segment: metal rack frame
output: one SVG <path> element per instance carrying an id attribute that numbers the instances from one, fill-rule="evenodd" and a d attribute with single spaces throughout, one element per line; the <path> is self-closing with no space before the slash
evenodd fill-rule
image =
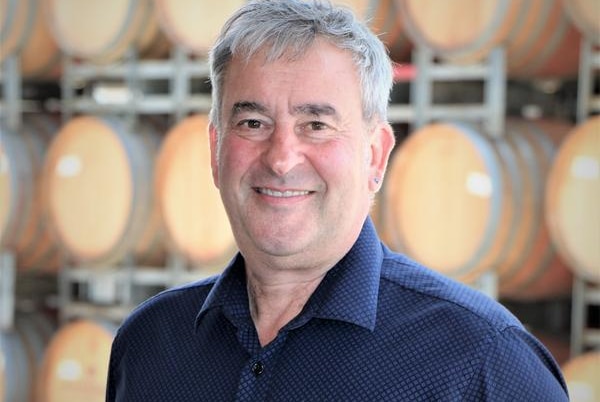
<path id="1" fill-rule="evenodd" d="M 481 123 L 487 134 L 495 138 L 499 138 L 504 135 L 504 129 L 506 102 L 506 65 L 504 48 L 498 47 L 492 49 L 486 58 L 478 63 L 466 65 L 455 65 L 445 62 L 436 62 L 434 51 L 421 45 L 414 48 L 412 59 L 416 74 L 410 85 L 410 105 L 391 104 L 388 109 L 388 116 L 390 123 L 407 122 L 412 124 L 413 129 L 417 129 L 434 120 L 447 119 L 467 120 Z M 483 98 L 481 103 L 471 104 L 437 104 L 433 102 L 434 82 L 458 82 L 461 81 L 483 81 Z M 498 278 L 495 269 L 491 269 L 478 278 L 471 286 L 493 298 L 498 300 Z"/>
<path id="2" fill-rule="evenodd" d="M 209 111 L 211 104 L 210 94 L 192 94 L 190 82 L 194 78 L 208 78 L 209 68 L 206 60 L 192 60 L 189 54 L 180 46 L 175 46 L 172 50 L 171 57 L 163 60 L 140 60 L 134 47 L 130 48 L 122 61 L 118 63 L 99 65 L 88 62 L 80 62 L 67 55 L 63 61 L 63 76 L 61 84 L 63 117 L 68 120 L 74 113 L 94 113 L 139 115 L 144 114 L 170 114 L 180 119 L 191 111 Z M 117 103 L 100 103 L 89 94 L 77 95 L 78 83 L 93 81 L 116 81 L 127 93 L 127 102 Z M 169 81 L 169 89 L 167 93 L 157 94 L 145 93 L 143 84 L 154 80 Z"/>
<path id="3" fill-rule="evenodd" d="M 464 119 L 481 122 L 490 134 L 497 137 L 503 135 L 506 97 L 506 85 L 505 50 L 501 47 L 496 47 L 489 53 L 488 57 L 479 63 L 467 65 L 455 65 L 448 63 L 435 61 L 435 55 L 429 47 L 417 46 L 413 51 L 413 64 L 416 70 L 416 75 L 410 84 L 410 105 L 393 104 L 388 107 L 389 122 L 411 122 L 414 128 L 419 128 L 433 120 L 442 119 Z M 484 98 L 481 103 L 457 105 L 445 104 L 435 104 L 433 100 L 434 82 L 457 82 L 459 81 L 482 81 L 484 86 Z"/>
<path id="4" fill-rule="evenodd" d="M 2 97 L 0 100 L 0 122 L 7 130 L 16 131 L 21 127 L 21 79 L 19 58 L 16 54 L 11 54 L 4 59 L 0 66 L 0 85 L 2 88 Z M 0 246 L 0 331 L 13 328 L 16 302 L 16 257 L 13 252 L 9 250 L 4 250 Z"/>
<path id="5" fill-rule="evenodd" d="M 581 41 L 580 52 L 580 60 L 578 76 L 577 111 L 577 121 L 582 122 L 594 111 L 600 112 L 600 94 L 594 93 L 594 76 L 596 71 L 600 69 L 600 48 L 596 47 L 589 38 L 584 36 Z"/>
<path id="6" fill-rule="evenodd" d="M 588 326 L 588 310 L 589 306 L 600 306 L 600 285 L 587 281 L 579 276 L 575 276 L 573 285 L 572 304 L 571 329 L 570 351 L 571 357 L 577 356 L 584 352 L 586 348 L 590 347 L 595 348 L 600 348 L 600 328 L 592 328 Z"/>
<path id="7" fill-rule="evenodd" d="M 170 58 L 158 60 L 140 60 L 134 47 L 129 49 L 124 59 L 117 63 L 102 65 L 74 60 L 66 55 L 63 61 L 64 70 L 61 82 L 63 120 L 67 120 L 77 113 L 115 114 L 123 116 L 127 124 L 133 125 L 142 114 L 162 114 L 171 116 L 177 122 L 192 112 L 209 112 L 211 105 L 211 95 L 203 93 L 193 93 L 191 83 L 194 78 L 209 78 L 209 68 L 206 60 L 195 60 L 180 46 L 173 46 Z M 211 275 L 200 270 L 191 269 L 185 258 L 169 250 L 167 264 L 160 267 L 141 266 L 130 256 L 126 256 L 120 263 L 108 266 L 78 266 L 66 263 L 60 270 L 58 288 L 59 320 L 63 322 L 79 317 L 95 316 L 119 323 L 134 307 L 146 298 L 164 289 Z M 128 95 L 127 103 L 101 103 L 91 95 L 78 93 L 79 84 L 92 82 L 113 82 Z M 168 82 L 168 91 L 157 94 L 147 93 L 145 84 L 154 80 Z M 136 299 L 135 291 L 141 289 L 145 297 Z"/>

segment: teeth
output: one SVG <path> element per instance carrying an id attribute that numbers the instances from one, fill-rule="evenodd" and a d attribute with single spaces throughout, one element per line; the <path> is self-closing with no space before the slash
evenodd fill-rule
<path id="1" fill-rule="evenodd" d="M 257 191 L 261 194 L 268 195 L 274 197 L 282 197 L 280 198 L 292 197 L 308 195 L 311 192 L 307 191 L 297 191 L 287 190 L 283 192 L 269 189 L 265 188 L 258 188 Z"/>

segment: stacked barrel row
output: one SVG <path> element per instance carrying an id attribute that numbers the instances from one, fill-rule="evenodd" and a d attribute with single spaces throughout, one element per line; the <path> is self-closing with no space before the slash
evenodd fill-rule
<path id="1" fill-rule="evenodd" d="M 441 122 L 427 125 L 411 135 L 394 153 L 387 175 L 384 196 L 379 200 L 380 229 L 392 247 L 407 253 L 428 266 L 466 283 L 471 283 L 492 269 L 498 274 L 500 297 L 521 300 L 534 300 L 565 295 L 570 293 L 572 270 L 591 281 L 600 282 L 600 212 L 597 206 L 600 202 L 600 117 L 595 117 L 575 127 L 560 121 L 530 121 L 509 118 L 505 135 L 494 139 L 477 126 L 456 122 Z"/>
<path id="2" fill-rule="evenodd" d="M 22 269 L 43 268 L 55 271 L 61 264 L 82 265 L 105 265 L 117 263 L 127 256 L 140 264 L 163 265 L 166 251 L 179 252 L 195 265 L 205 267 L 221 264 L 234 253 L 234 241 L 218 193 L 212 181 L 206 115 L 197 115 L 186 118 L 165 133 L 146 120 L 132 127 L 115 117 L 79 116 L 61 125 L 49 116 L 27 116 L 23 129 L 17 133 L 3 130 L 0 143 L 0 195 L 4 202 L 0 211 L 0 240 L 3 247 L 16 252 L 17 262 Z"/>
<path id="3" fill-rule="evenodd" d="M 104 321 L 81 319 L 65 325 L 58 330 L 49 318 L 43 314 L 30 312 L 17 314 L 14 330 L 0 333 L 0 397 L 0 401 L 9 402 L 47 402 L 80 401 L 99 402 L 104 401 L 110 348 L 116 329 L 115 325 Z"/>
<path id="4" fill-rule="evenodd" d="M 571 75 L 576 73 L 581 32 L 592 37 L 599 35 L 597 17 L 600 7 L 595 0 L 515 0 L 497 1 L 457 0 L 450 2 L 439 0 L 337 0 L 336 2 L 348 5 L 378 33 L 386 43 L 394 60 L 404 62 L 409 60 L 411 47 L 415 44 L 429 46 L 449 60 L 462 63 L 482 58 L 494 46 L 506 47 L 509 74 L 515 76 Z M 60 53 L 99 63 L 106 63 L 121 59 L 132 47 L 141 56 L 156 58 L 165 56 L 173 44 L 180 45 L 192 54 L 204 56 L 226 17 L 245 0 L 209 1 L 127 0 L 101 0 L 81 2 L 74 0 L 1 0 L 0 5 L 0 45 L 3 49 L 0 60 L 11 54 L 18 54 L 21 60 L 23 76 L 30 78 L 56 78 L 61 73 Z"/>

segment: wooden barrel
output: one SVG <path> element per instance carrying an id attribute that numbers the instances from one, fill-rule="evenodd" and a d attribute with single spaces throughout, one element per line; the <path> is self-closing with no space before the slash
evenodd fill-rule
<path id="1" fill-rule="evenodd" d="M 494 47 L 505 47 L 507 75 L 517 77 L 548 77 L 573 75 L 577 73 L 579 58 L 579 43 L 581 35 L 564 13 L 562 0 L 462 0 L 449 2 L 442 0 L 396 0 L 408 34 L 415 43 L 431 49 L 445 60 L 456 63 L 471 63 L 483 60 Z"/>
<path id="2" fill-rule="evenodd" d="M 18 313 L 15 317 L 15 324 L 14 329 L 6 331 L 0 331 L 0 402 L 16 402 L 39 401 L 36 386 L 38 371 L 42 361 L 45 348 L 53 332 L 53 327 L 47 319 L 40 314 L 24 313 Z"/>
<path id="3" fill-rule="evenodd" d="M 164 255 L 159 214 L 152 196 L 153 160 L 159 141 L 157 133 L 148 125 L 129 128 L 120 119 L 89 116 L 79 116 L 70 120 L 58 131 L 47 152 L 43 180 L 44 197 L 52 229 L 71 262 L 77 264 L 109 264 L 120 261 L 126 255 L 134 257 L 138 263 L 160 264 Z"/>
<path id="4" fill-rule="evenodd" d="M 58 126 L 57 118 L 49 115 L 33 114 L 24 114 L 22 129 L 18 133 L 1 131 L 0 140 L 0 199 L 5 200 L 0 207 L 0 246 L 15 253 L 17 265 L 20 270 L 28 270 L 33 269 L 54 272 L 59 268 L 60 249 L 52 234 L 46 219 L 42 197 L 41 175 L 46 150 Z"/>
<path id="5" fill-rule="evenodd" d="M 552 240 L 563 258 L 578 275 L 594 282 L 600 283 L 600 208 L 600 137 L 600 115 L 591 118 L 575 127 L 567 136 L 559 148 L 548 176 L 545 198 L 546 214 Z"/>
<path id="6" fill-rule="evenodd" d="M 530 0 L 523 5 L 523 20 L 512 29 L 505 43 L 506 50 L 507 74 L 514 77 L 554 77 L 575 76 L 578 71 L 581 34 L 572 23 L 565 13 L 562 0 Z"/>
<path id="7" fill-rule="evenodd" d="M 499 293 L 502 298 L 525 301 L 560 297 L 570 293 L 572 285 L 572 273 L 558 256 L 550 239 L 544 212 L 544 199 L 546 178 L 553 159 L 560 133 L 560 139 L 571 129 L 572 125 L 561 121 L 552 121 L 538 122 L 510 119 L 507 123 L 507 138 L 518 141 L 517 153 L 525 191 L 524 196 L 519 203 L 522 215 L 517 225 L 516 237 L 503 263 L 498 267 L 499 285 Z"/>
<path id="8" fill-rule="evenodd" d="M 208 117 L 204 115 L 195 115 L 186 118 L 173 127 L 166 135 L 157 159 L 156 172 L 156 196 L 161 214 L 171 246 L 178 252 L 182 254 L 197 266 L 206 268 L 215 267 L 222 268 L 222 264 L 232 256 L 235 250 L 235 243 L 228 219 L 218 191 L 213 182 L 211 167 L 208 133 Z"/>
<path id="9" fill-rule="evenodd" d="M 40 372 L 39 391 L 43 402 L 82 401 L 92 402 L 105 400 L 108 366 L 111 345 L 117 327 L 110 323 L 82 319 L 65 324 L 60 328 L 52 338 L 46 349 Z"/>
<path id="10" fill-rule="evenodd" d="M 466 62 L 478 61 L 486 57 L 493 48 L 504 43 L 511 31 L 522 17 L 524 4 L 523 0 L 506 1 L 490 0 L 396 0 L 397 5 L 407 33 L 415 44 L 426 46 L 444 58 Z"/>
<path id="11" fill-rule="evenodd" d="M 196 55 L 207 56 L 209 50 L 228 17 L 246 1 L 244 0 L 222 0 L 218 1 L 196 0 L 155 0 L 156 14 L 160 26 L 172 43 L 180 45 L 188 51 Z"/>
<path id="12" fill-rule="evenodd" d="M 456 123 L 439 123 L 426 126 L 406 139 L 393 155 L 386 181 L 384 204 L 386 232 L 390 234 L 392 248 L 404 252 L 428 266 L 464 282 L 471 282 L 484 272 L 493 269 L 498 274 L 500 297 L 517 300 L 536 300 L 559 297 L 570 293 L 572 274 L 555 252 L 545 223 L 544 206 L 546 173 L 550 165 L 556 146 L 551 139 L 558 131 L 567 132 L 571 126 L 557 121 L 549 134 L 535 124 L 521 120 L 508 120 L 506 133 L 500 138 L 492 139 L 473 126 Z"/>
<path id="13" fill-rule="evenodd" d="M 388 49 L 392 60 L 399 63 L 405 62 L 409 62 L 411 58 L 412 43 L 409 38 L 404 29 L 403 22 L 396 3 L 394 0 L 335 0 L 334 3 L 346 6 L 353 10 L 357 17 L 368 25 L 374 33 L 376 33 Z"/>
<path id="14" fill-rule="evenodd" d="M 564 0 L 563 3 L 567 14 L 572 20 L 575 25 L 585 37 L 600 46 L 600 18 L 597 17 L 600 15 L 600 3 L 596 0 Z"/>
<path id="15" fill-rule="evenodd" d="M 515 223 L 515 199 L 512 195 L 516 171 L 514 157 L 507 147 L 499 147 L 488 137 L 470 125 L 458 123 L 438 123 L 427 125 L 409 136 L 394 154 L 386 180 L 385 206 L 394 248 L 404 252 L 433 269 L 466 282 L 472 281 L 486 271 L 498 265 Z"/>
<path id="16" fill-rule="evenodd" d="M 569 360 L 562 368 L 563 375 L 567 384 L 571 402 L 595 402 L 600 400 L 600 383 L 598 380 L 598 373 L 600 373 L 600 351 L 590 351 Z"/>
<path id="17" fill-rule="evenodd" d="M 0 49 L 0 63 L 9 55 L 17 55 L 20 60 L 20 73 L 26 79 L 57 79 L 60 73 L 61 53 L 54 39 L 50 34 L 48 24 L 42 6 L 42 0 L 0 0 Z"/>
<path id="18" fill-rule="evenodd" d="M 60 48 L 67 54 L 79 58 L 99 63 L 105 63 L 114 61 L 123 57 L 129 49 L 135 49 L 140 56 L 160 57 L 169 49 L 163 45 L 167 42 L 154 17 L 154 3 L 149 0 L 50 0 L 45 2 L 47 16 L 49 20 L 51 31 Z"/>

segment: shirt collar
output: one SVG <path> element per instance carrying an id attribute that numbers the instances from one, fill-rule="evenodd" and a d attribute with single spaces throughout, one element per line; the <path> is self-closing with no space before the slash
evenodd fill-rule
<path id="1" fill-rule="evenodd" d="M 375 326 L 380 275 L 383 258 L 383 250 L 372 221 L 368 216 L 357 240 L 349 252 L 328 272 L 307 303 L 304 310 L 287 326 L 291 328 L 301 326 L 312 317 L 344 321 L 373 330 Z M 239 253 L 218 278 L 202 306 L 196 320 L 196 326 L 209 311 L 220 306 L 231 321 L 246 322 L 250 320 L 243 258 Z"/>

